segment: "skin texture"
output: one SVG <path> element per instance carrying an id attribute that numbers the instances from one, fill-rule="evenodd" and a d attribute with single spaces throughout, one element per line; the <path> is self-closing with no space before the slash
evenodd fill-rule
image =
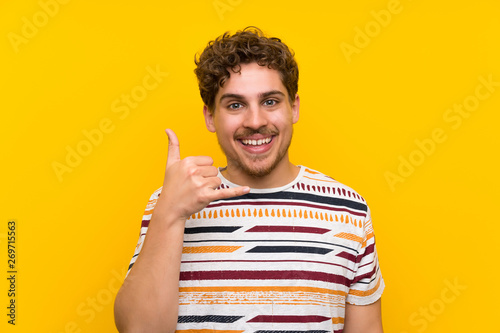
<path id="1" fill-rule="evenodd" d="M 346 304 L 346 310 L 344 326 L 344 333 L 383 333 L 382 321 L 381 312 L 381 300 L 379 299 L 378 301 L 372 304 L 368 305 L 358 306 L 356 305 Z"/>
<path id="2" fill-rule="evenodd" d="M 291 141 L 293 130 L 293 125 L 298 121 L 300 100 L 297 94 L 292 103 L 277 71 L 255 63 L 241 65 L 241 73 L 233 73 L 216 95 L 216 105 L 213 114 L 205 106 L 204 111 L 206 125 L 208 130 L 216 133 L 220 145 L 227 158 L 227 168 L 222 174 L 233 183 L 247 185 L 254 188 L 270 188 L 284 185 L 294 179 L 300 170 L 289 161 L 288 150 Z M 272 138 L 270 143 L 261 147 L 253 148 L 244 145 L 241 139 L 263 139 Z"/>
<path id="3" fill-rule="evenodd" d="M 229 181 L 243 186 L 231 189 L 215 190 L 221 183 L 211 157 L 207 156 L 181 157 L 178 139 L 172 130 L 166 130 L 169 140 L 167 163 L 162 192 L 156 204 L 142 250 L 124 283 L 118 293 L 115 302 L 115 321 L 119 332 L 174 332 L 177 324 L 179 273 L 185 222 L 188 217 L 204 208 L 213 200 L 243 195 L 253 188 L 271 188 L 285 185 L 296 178 L 300 169 L 289 161 L 288 148 L 292 139 L 293 125 L 298 121 L 300 100 L 298 95 L 290 99 L 277 71 L 252 63 L 241 65 L 241 73 L 233 73 L 217 94 L 213 114 L 205 106 L 203 110 L 207 129 L 216 134 L 220 145 L 227 158 L 227 168 L 221 172 Z M 346 305 L 345 333 L 381 333 L 380 301 L 371 305 L 363 306 Z M 259 140 L 272 139 L 265 145 L 244 144 L 243 140 Z"/>

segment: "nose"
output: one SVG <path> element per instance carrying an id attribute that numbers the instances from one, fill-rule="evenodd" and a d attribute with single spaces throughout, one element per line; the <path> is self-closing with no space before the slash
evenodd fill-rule
<path id="1" fill-rule="evenodd" d="M 258 105 L 252 105 L 245 111 L 243 126 L 248 128 L 257 129 L 267 125 L 268 123 L 268 116 L 266 110 L 265 110 Z"/>

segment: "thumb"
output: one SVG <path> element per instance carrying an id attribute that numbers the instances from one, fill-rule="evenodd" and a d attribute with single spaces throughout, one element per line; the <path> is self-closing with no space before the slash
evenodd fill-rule
<path id="1" fill-rule="evenodd" d="M 170 129 L 166 129 L 165 131 L 168 137 L 169 141 L 168 149 L 167 164 L 167 168 L 174 163 L 178 161 L 180 161 L 180 151 L 179 142 L 177 137 L 175 133 Z"/>

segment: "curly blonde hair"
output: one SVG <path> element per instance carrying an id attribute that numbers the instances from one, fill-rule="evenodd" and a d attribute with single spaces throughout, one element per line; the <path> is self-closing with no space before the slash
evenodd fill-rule
<path id="1" fill-rule="evenodd" d="M 298 81 L 299 73 L 298 66 L 294 58 L 294 53 L 277 37 L 266 37 L 259 28 L 250 26 L 232 35 L 227 32 L 209 43 L 199 57 L 195 57 L 196 68 L 194 71 L 197 77 L 201 98 L 212 114 L 215 108 L 215 97 L 218 91 L 230 76 L 229 68 L 233 73 L 240 73 L 241 69 L 240 65 L 255 62 L 261 66 L 266 66 L 279 72 L 283 84 L 286 88 L 292 103 L 298 90 Z"/>

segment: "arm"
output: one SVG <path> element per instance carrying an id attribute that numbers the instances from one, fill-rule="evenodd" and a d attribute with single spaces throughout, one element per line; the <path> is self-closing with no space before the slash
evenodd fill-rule
<path id="1" fill-rule="evenodd" d="M 168 215 L 156 213 L 161 211 L 162 205 L 158 202 L 148 228 L 148 232 L 141 252 L 116 296 L 115 305 L 115 321 L 119 332 L 173 332 L 177 323 L 178 290 L 180 263 L 182 250 L 183 228 L 184 220 L 172 221 Z"/>
<path id="2" fill-rule="evenodd" d="M 381 313 L 381 299 L 380 299 L 374 303 L 367 305 L 358 305 L 346 304 L 344 328 L 344 333 L 383 333 Z"/>
<path id="3" fill-rule="evenodd" d="M 367 206 L 367 213 L 363 225 L 363 241 L 360 251 L 356 260 L 358 262 L 354 279 L 350 287 L 349 293 L 346 300 L 344 327 L 344 333 L 379 333 L 383 332 L 382 326 L 381 309 L 381 296 L 385 286 L 380 270 L 377 252 L 375 244 L 375 239 L 373 227 L 371 220 L 370 210 Z"/>
<path id="4" fill-rule="evenodd" d="M 220 184 L 220 180 L 217 176 L 217 169 L 212 165 L 213 161 L 210 157 L 204 156 L 190 157 L 180 160 L 179 142 L 173 131 L 167 130 L 169 141 L 168 157 L 162 192 L 156 204 L 142 249 L 116 297 L 114 309 L 115 313 L 115 322 L 119 332 L 133 333 L 138 332 L 174 332 L 177 325 L 179 276 L 183 242 L 184 225 L 187 218 L 207 206 L 211 201 L 245 194 L 249 191 L 249 187 L 215 190 Z"/>

